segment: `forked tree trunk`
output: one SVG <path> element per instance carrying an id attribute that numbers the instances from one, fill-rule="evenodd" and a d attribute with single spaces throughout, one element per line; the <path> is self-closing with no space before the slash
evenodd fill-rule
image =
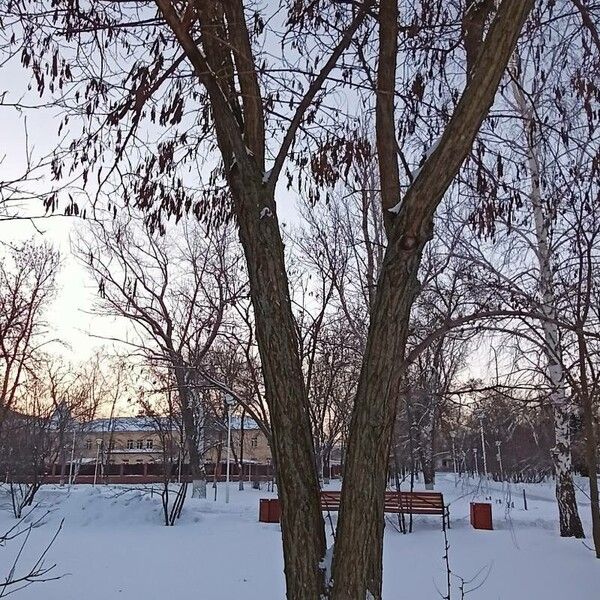
<path id="1" fill-rule="evenodd" d="M 384 513 L 384 496 L 391 437 L 400 383 L 410 312 L 418 287 L 417 274 L 425 244 L 431 236 L 435 211 L 469 151 L 482 122 L 487 114 L 523 24 L 533 6 L 533 0 L 504 0 L 500 5 L 472 71 L 470 80 L 442 136 L 400 203 L 400 191 L 398 187 L 395 201 L 388 185 L 382 180 L 382 190 L 387 189 L 387 201 L 383 199 L 389 241 L 379 278 L 352 418 L 349 443 L 333 562 L 333 600 L 381 599 Z M 396 30 L 388 31 L 387 23 L 397 18 L 397 2 L 381 0 L 380 11 L 386 9 L 388 15 L 380 13 L 380 43 L 388 46 L 381 51 L 378 75 L 378 102 L 384 102 L 385 107 L 378 106 L 378 115 L 393 110 L 393 83 L 395 76 L 395 56 L 387 72 L 381 60 L 388 59 L 389 44 L 397 48 Z M 393 137 L 389 140 L 389 117 L 377 123 L 379 163 L 395 160 L 396 149 Z M 389 153 L 381 154 L 386 147 Z M 390 219 L 390 212 L 397 215 Z"/>
<path id="2" fill-rule="evenodd" d="M 265 139 L 260 89 L 241 0 L 222 3 L 203 1 L 193 3 L 202 25 L 202 51 L 171 1 L 157 0 L 161 13 L 173 30 L 210 96 L 218 145 L 221 150 L 247 265 L 257 338 L 272 426 L 272 447 L 277 473 L 288 600 L 320 600 L 327 597 L 320 563 L 325 554 L 325 538 L 308 405 L 289 293 L 283 247 L 274 198 L 275 184 L 299 122 L 332 68 L 350 42 L 373 2 L 362 5 L 321 72 L 313 81 L 287 133 L 272 174 L 263 182 Z M 387 223 L 397 222 L 382 267 L 352 421 L 334 560 L 334 586 L 331 597 L 337 600 L 364 600 L 368 593 L 376 600 L 381 597 L 381 565 L 383 530 L 383 504 L 388 457 L 401 362 L 406 341 L 408 317 L 417 287 L 416 276 L 423 248 L 430 235 L 434 211 L 459 169 L 489 108 L 523 23 L 533 4 L 533 0 L 503 0 L 475 65 L 471 79 L 442 138 L 407 193 L 399 215 Z M 243 104 L 243 132 L 231 106 L 239 106 L 233 74 L 232 55 L 236 63 Z M 395 161 L 396 152 L 393 116 L 385 109 L 377 111 L 391 127 L 391 151 L 388 156 L 380 152 L 380 161 Z M 396 195 L 391 204 L 383 204 L 386 211 L 399 201 L 397 176 L 391 187 L 386 177 L 381 177 L 382 187 L 388 190 L 387 199 Z M 392 50 L 386 45 L 386 57 L 395 59 L 397 48 L 397 20 L 379 19 L 391 26 Z M 395 71 L 387 78 L 390 87 L 387 105 L 393 107 Z M 397 9 L 397 1 L 385 5 Z M 222 12 L 227 10 L 227 27 Z"/>

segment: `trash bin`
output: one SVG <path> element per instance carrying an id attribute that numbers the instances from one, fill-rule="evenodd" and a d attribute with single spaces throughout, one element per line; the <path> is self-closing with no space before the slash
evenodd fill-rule
<path id="1" fill-rule="evenodd" d="M 280 523 L 280 504 L 279 499 L 271 499 L 269 502 L 269 513 L 270 521 L 268 522 L 275 523 Z"/>
<path id="2" fill-rule="evenodd" d="M 470 522 L 474 529 L 493 530 L 492 517 L 492 505 L 489 503 L 470 503 Z"/>
<path id="3" fill-rule="evenodd" d="M 259 522 L 269 522 L 269 499 L 259 499 Z"/>
<path id="4" fill-rule="evenodd" d="M 259 522 L 276 523 L 280 523 L 280 505 L 278 499 L 259 499 Z"/>

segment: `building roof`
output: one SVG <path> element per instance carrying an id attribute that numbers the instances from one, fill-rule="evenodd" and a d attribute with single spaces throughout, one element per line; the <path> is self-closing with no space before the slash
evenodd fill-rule
<path id="1" fill-rule="evenodd" d="M 85 424 L 85 430 L 89 432 L 99 432 L 117 431 L 122 432 L 151 431 L 156 430 L 157 426 L 156 418 L 143 416 L 141 417 L 118 417 L 99 419 L 93 420 Z"/>
<path id="2" fill-rule="evenodd" d="M 160 418 L 143 416 L 139 417 L 124 417 L 102 418 L 95 419 L 88 421 L 82 421 L 74 419 L 69 419 L 61 423 L 61 419 L 56 417 L 56 412 L 50 422 L 50 429 L 58 429 L 62 425 L 66 431 L 71 431 L 75 430 L 81 433 L 125 432 L 146 431 L 157 430 Z M 168 420 L 163 418 L 164 427 L 168 425 Z"/>
<path id="3" fill-rule="evenodd" d="M 137 416 L 139 417 L 119 417 L 95 419 L 85 424 L 83 428 L 85 432 L 95 433 L 110 432 L 127 432 L 156 431 L 159 417 Z M 244 430 L 259 430 L 260 428 L 252 418 L 244 417 Z M 237 430 L 241 429 L 242 421 L 241 417 L 232 415 L 231 420 L 231 426 L 233 430 Z M 168 419 L 164 417 L 164 422 L 165 428 L 168 424 Z M 219 423 L 217 427 L 226 427 L 226 424 Z"/>
<path id="4" fill-rule="evenodd" d="M 260 429 L 257 423 L 252 419 L 248 417 L 244 417 L 244 429 L 249 430 L 256 430 Z M 231 420 L 231 428 L 237 430 L 241 429 L 242 421 L 241 417 L 232 415 Z"/>

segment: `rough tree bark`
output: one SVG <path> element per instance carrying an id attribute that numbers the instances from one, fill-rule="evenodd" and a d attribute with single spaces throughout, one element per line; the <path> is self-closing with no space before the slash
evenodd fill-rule
<path id="1" fill-rule="evenodd" d="M 374 3 L 370 1 L 358 6 L 354 17 L 299 104 L 269 174 L 265 174 L 264 118 L 258 77 L 241 0 L 217 3 L 200 0 L 188 4 L 184 15 L 179 15 L 172 1 L 156 0 L 161 12 L 194 69 L 210 100 L 216 133 L 247 264 L 258 342 L 273 433 L 273 450 L 282 509 L 282 531 L 288 600 L 318 600 L 325 597 L 321 564 L 325 541 L 307 398 L 290 301 L 283 246 L 275 205 L 275 186 L 298 127 L 312 101 Z M 473 70 L 472 78 L 441 140 L 415 180 L 395 217 L 387 218 L 391 236 L 378 286 L 355 409 L 346 464 L 346 473 L 334 560 L 334 600 L 362 600 L 369 593 L 375 599 L 381 598 L 381 560 L 383 521 L 383 496 L 393 414 L 398 387 L 397 375 L 406 340 L 408 316 L 417 287 L 416 275 L 424 245 L 430 237 L 434 211 L 470 149 L 476 132 L 488 111 L 522 25 L 534 1 L 503 0 Z M 190 24 L 196 20 L 200 23 L 202 51 L 190 32 Z M 399 200 L 399 193 L 388 193 L 384 209 L 391 209 Z M 388 109 L 393 109 L 393 74 L 388 79 L 392 86 Z M 395 56 L 397 47 L 395 38 L 389 56 Z M 384 161 L 395 155 L 395 143 L 391 155 L 379 156 Z M 240 90 L 237 94 L 234 71 Z"/>
<path id="2" fill-rule="evenodd" d="M 504 0 L 499 7 L 472 70 L 469 82 L 442 136 L 400 203 L 400 188 L 382 198 L 387 217 L 388 244 L 378 283 L 352 419 L 333 563 L 333 600 L 380 599 L 382 590 L 383 508 L 391 435 L 401 376 L 399 367 L 404 356 L 411 307 L 418 288 L 417 273 L 425 245 L 432 235 L 434 212 L 471 148 L 474 138 L 494 99 L 496 91 L 524 22 L 533 6 L 533 0 L 518 2 Z M 395 60 L 384 64 L 380 62 L 377 101 L 393 111 L 393 103 L 386 99 L 394 92 L 389 86 L 395 77 Z M 398 14 L 395 0 L 386 0 L 380 4 L 380 43 L 397 51 L 397 38 L 388 31 L 384 22 Z M 396 159 L 396 146 L 382 129 L 390 119 L 377 122 L 377 139 L 387 139 L 388 143 L 378 144 L 379 164 Z M 381 57 L 392 55 L 387 48 L 381 48 Z M 388 186 L 382 180 L 382 190 Z M 394 73 L 381 73 L 386 69 Z"/>
<path id="3" fill-rule="evenodd" d="M 282 530 L 288 598 L 292 600 L 318 599 L 324 590 L 319 565 L 325 550 L 324 526 L 320 508 L 318 479 L 315 463 L 307 396 L 304 383 L 289 296 L 283 249 L 273 195 L 257 180 L 252 187 L 233 176 L 234 199 L 240 231 L 240 237 L 247 259 L 252 299 L 255 313 L 257 337 L 264 377 L 266 397 L 269 402 L 272 431 L 274 462 L 277 466 L 277 484 L 282 507 Z"/>
<path id="4" fill-rule="evenodd" d="M 257 338 L 272 426 L 272 448 L 281 505 L 281 521 L 287 593 L 288 600 L 318 600 L 324 593 L 321 563 L 325 550 L 324 524 L 320 508 L 318 479 L 315 464 L 307 395 L 301 367 L 284 258 L 284 249 L 276 213 L 275 186 L 298 127 L 307 109 L 341 55 L 350 44 L 357 29 L 364 19 L 372 2 L 368 1 L 361 7 L 321 70 L 315 77 L 297 109 L 269 175 L 265 174 L 265 141 L 262 99 L 242 2 L 235 0 L 218 3 L 201 0 L 189 4 L 184 15 L 179 15 L 173 3 L 167 0 L 157 0 L 160 11 L 185 52 L 210 100 L 218 145 L 221 153 L 247 264 Z M 190 22 L 197 19 L 200 25 L 202 50 L 190 33 Z M 235 90 L 234 71 L 240 88 L 241 108 Z"/>

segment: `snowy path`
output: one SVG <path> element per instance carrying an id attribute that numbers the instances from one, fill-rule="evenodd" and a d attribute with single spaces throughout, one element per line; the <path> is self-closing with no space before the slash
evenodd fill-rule
<path id="1" fill-rule="evenodd" d="M 257 490 L 232 491 L 230 505 L 225 505 L 221 489 L 218 501 L 187 500 L 181 521 L 173 529 L 161 526 L 160 499 L 137 491 L 116 494 L 112 488 L 80 486 L 70 494 L 55 487 L 41 491 L 44 506 L 53 510 L 47 524 L 33 533 L 32 542 L 42 544 L 63 516 L 66 523 L 49 556 L 59 572 L 70 574 L 60 580 L 32 586 L 12 596 L 18 600 L 160 600 L 187 600 L 283 600 L 284 592 L 279 525 L 257 523 L 258 499 L 273 495 Z M 523 486 L 513 486 L 514 509 L 495 503 L 504 496 L 494 483 L 479 490 L 479 500 L 492 495 L 495 531 L 473 531 L 468 520 L 468 507 L 478 486 L 473 482 L 455 485 L 451 476 L 440 476 L 439 488 L 451 503 L 452 528 L 448 534 L 452 571 L 468 580 L 480 573 L 471 586 L 482 585 L 466 597 L 470 600 L 593 600 L 600 595 L 600 564 L 581 541 L 559 539 L 556 529 L 552 484 L 526 485 L 530 509 L 524 512 L 519 495 Z M 401 535 L 391 524 L 386 528 L 384 600 L 440 598 L 436 587 L 445 592 L 444 545 L 439 518 L 416 518 L 413 534 Z M 10 566 L 15 545 L 0 549 L 0 571 L 3 575 Z M 4 529 L 13 522 L 7 509 L 0 512 L 0 527 Z M 589 526 L 588 506 L 582 502 L 582 517 Z M 452 597 L 461 598 L 456 587 Z M 28 549 L 25 558 L 34 556 Z"/>

